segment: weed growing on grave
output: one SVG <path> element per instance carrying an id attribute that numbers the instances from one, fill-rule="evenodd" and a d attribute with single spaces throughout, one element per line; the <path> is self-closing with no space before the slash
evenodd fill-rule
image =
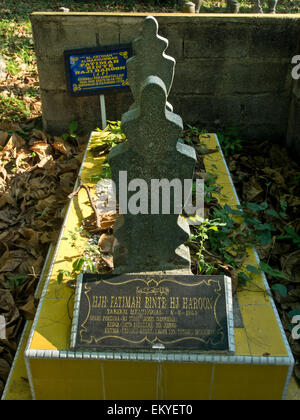
<path id="1" fill-rule="evenodd" d="M 200 227 L 196 227 L 196 231 L 191 238 L 191 242 L 197 245 L 199 249 L 197 253 L 198 259 L 197 268 L 198 274 L 210 274 L 211 267 L 218 268 L 210 263 L 216 259 L 238 271 L 238 275 L 239 283 L 242 284 L 253 279 L 253 274 L 257 274 L 261 271 L 274 278 L 289 279 L 281 271 L 273 268 L 267 262 L 261 262 L 258 268 L 251 265 L 246 265 L 246 270 L 242 269 L 244 261 L 247 255 L 247 248 L 253 246 L 265 247 L 272 243 L 273 237 L 279 239 L 290 239 L 299 246 L 299 241 L 300 237 L 291 229 L 284 228 L 289 233 L 286 235 L 274 236 L 276 228 L 270 224 L 262 222 L 264 211 L 273 214 L 273 211 L 268 209 L 267 203 L 263 202 L 259 204 L 247 202 L 233 209 L 227 204 L 222 208 L 219 206 L 214 206 L 211 211 L 212 215 L 212 220 L 204 220 Z M 223 269 L 219 263 L 219 268 Z M 210 258 L 213 254 L 214 258 Z"/>
<path id="2" fill-rule="evenodd" d="M 87 241 L 82 237 L 85 236 L 86 238 L 86 233 L 84 233 L 82 228 L 75 228 L 74 231 L 68 231 L 69 237 L 64 237 L 61 239 L 69 241 L 70 247 L 75 248 L 81 256 L 77 258 L 72 262 L 72 269 L 71 271 L 63 269 L 58 270 L 57 277 L 57 281 L 60 285 L 66 276 L 69 279 L 76 279 L 77 276 L 84 271 L 87 271 L 93 273 L 97 272 L 97 264 L 96 260 L 101 254 L 98 245 L 88 242 L 84 244 L 85 248 L 83 256 L 82 253 L 82 247 L 78 245 L 78 241 L 85 242 Z"/>
<path id="3" fill-rule="evenodd" d="M 107 121 L 107 127 L 103 130 L 102 130 L 98 128 L 95 130 L 101 133 L 102 133 L 101 140 L 103 144 L 108 146 L 108 151 L 109 151 L 115 146 L 120 143 L 125 141 L 126 137 L 121 128 L 121 121 Z"/>
<path id="4" fill-rule="evenodd" d="M 247 249 L 252 246 L 263 248 L 271 246 L 274 240 L 289 239 L 298 246 L 300 239 L 294 230 L 288 226 L 284 229 L 286 233 L 276 237 L 277 229 L 268 220 L 285 219 L 286 203 L 281 202 L 281 212 L 268 208 L 268 204 L 264 201 L 260 203 L 244 202 L 233 209 L 227 204 L 220 206 L 216 197 L 223 197 L 222 190 L 218 184 L 216 175 L 212 173 L 205 173 L 204 191 L 205 195 L 205 218 L 200 226 L 191 226 L 192 234 L 189 242 L 196 251 L 196 263 L 194 260 L 194 271 L 198 274 L 224 274 L 236 276 L 240 285 L 252 280 L 254 274 L 264 271 L 269 277 L 287 279 L 281 271 L 271 267 L 267 262 L 261 262 L 258 268 L 248 264 L 245 268 L 244 262 L 247 256 Z M 233 154 L 242 149 L 242 140 L 237 131 L 228 129 L 224 135 L 220 136 L 225 155 Z M 207 153 L 212 152 L 197 147 L 200 131 L 189 125 L 189 130 L 185 133 L 184 141 L 189 144 L 194 144 L 198 153 Z"/>
<path id="5" fill-rule="evenodd" d="M 211 274 L 215 271 L 216 267 L 210 263 L 206 262 L 203 254 L 205 250 L 204 243 L 209 237 L 209 231 L 213 230 L 214 231 L 218 231 L 219 226 L 224 226 L 226 225 L 219 220 L 221 219 L 216 219 L 212 220 L 204 219 L 201 224 L 195 227 L 195 233 L 190 236 L 190 242 L 195 244 L 200 247 L 196 255 L 197 255 L 197 274 L 203 273 L 204 274 Z"/>
<path id="6" fill-rule="evenodd" d="M 102 157 L 104 158 L 99 175 L 93 175 L 91 178 L 94 183 L 102 179 L 110 179 L 111 175 L 110 166 L 107 161 L 107 157 L 110 150 L 118 144 L 126 141 L 126 137 L 121 128 L 121 121 L 107 121 L 107 127 L 103 130 L 97 128 L 96 130 L 99 134 L 93 137 L 93 142 L 90 149 L 95 157 Z"/>

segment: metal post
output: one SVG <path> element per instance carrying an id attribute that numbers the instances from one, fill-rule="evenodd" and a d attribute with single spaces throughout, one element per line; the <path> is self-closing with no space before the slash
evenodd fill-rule
<path id="1" fill-rule="evenodd" d="M 107 124 L 106 121 L 106 112 L 105 101 L 105 97 L 104 95 L 100 95 L 100 101 L 101 115 L 102 123 L 102 127 L 103 131 L 105 129 Z"/>

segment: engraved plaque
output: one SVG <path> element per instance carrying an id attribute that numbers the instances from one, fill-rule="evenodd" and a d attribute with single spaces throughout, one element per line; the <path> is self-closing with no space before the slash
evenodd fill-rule
<path id="1" fill-rule="evenodd" d="M 72 331 L 71 348 L 78 349 L 102 350 L 106 348 L 186 350 L 212 351 L 232 351 L 230 334 L 233 334 L 231 294 L 231 280 L 224 276 L 160 275 L 116 275 L 82 274 L 79 279 L 76 296 Z"/>

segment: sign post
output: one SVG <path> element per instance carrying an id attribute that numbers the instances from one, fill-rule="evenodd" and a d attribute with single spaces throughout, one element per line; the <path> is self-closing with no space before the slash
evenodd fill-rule
<path id="1" fill-rule="evenodd" d="M 107 121 L 106 115 L 105 98 L 105 97 L 102 93 L 100 96 L 100 105 L 101 113 L 102 125 L 102 129 L 104 130 L 106 126 L 106 119 Z"/>
<path id="2" fill-rule="evenodd" d="M 131 44 L 121 44 L 91 48 L 74 49 L 64 51 L 67 85 L 68 93 L 73 96 L 79 96 L 100 95 L 100 102 L 102 129 L 106 128 L 106 119 L 107 121 L 105 102 L 105 94 L 114 93 L 121 90 L 129 90 L 129 81 L 128 83 L 126 60 L 132 56 L 132 49 Z"/>

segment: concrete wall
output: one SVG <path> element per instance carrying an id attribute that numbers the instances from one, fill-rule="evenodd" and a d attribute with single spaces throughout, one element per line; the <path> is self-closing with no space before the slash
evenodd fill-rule
<path id="1" fill-rule="evenodd" d="M 287 136 L 287 144 L 291 150 L 296 152 L 300 160 L 300 78 L 293 80 L 291 97 L 290 110 L 288 125 Z M 296 75 L 298 78 L 300 75 L 299 62 L 298 60 L 300 56 L 300 37 L 298 37 L 298 53 Z"/>
<path id="2" fill-rule="evenodd" d="M 240 128 L 243 135 L 249 138 L 280 140 L 286 137 L 291 109 L 293 81 L 291 75 L 292 66 L 291 61 L 292 56 L 299 54 L 298 43 L 300 36 L 300 17 L 293 15 L 272 16 L 244 15 L 202 15 L 158 14 L 159 34 L 169 39 L 167 53 L 176 59 L 175 79 L 169 100 L 174 105 L 174 111 L 183 117 L 184 122 L 193 124 L 200 123 L 203 127 L 216 130 L 225 127 L 234 126 Z M 67 129 L 71 121 L 76 120 L 87 130 L 100 126 L 100 108 L 98 96 L 75 98 L 67 95 L 63 54 L 64 49 L 99 46 L 107 44 L 130 42 L 139 35 L 145 15 L 141 14 L 57 13 L 34 13 L 31 18 L 40 82 L 44 126 L 50 132 L 58 134 Z M 120 119 L 132 102 L 131 93 L 120 93 L 116 95 L 106 95 L 108 120 Z M 299 120 L 300 104 L 296 104 L 292 118 Z"/>

